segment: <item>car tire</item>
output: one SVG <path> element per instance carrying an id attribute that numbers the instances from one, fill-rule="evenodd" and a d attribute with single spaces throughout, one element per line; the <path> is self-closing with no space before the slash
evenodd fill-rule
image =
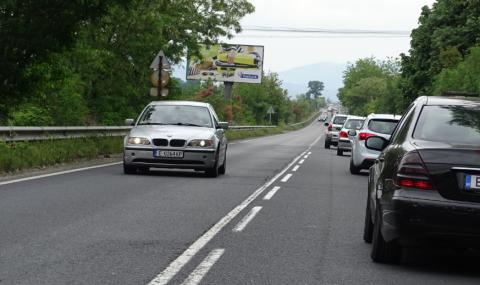
<path id="1" fill-rule="evenodd" d="M 215 178 L 219 176 L 219 168 L 218 164 L 219 160 L 219 152 L 217 151 L 216 159 L 213 167 L 206 170 L 205 172 L 208 177 Z"/>
<path id="2" fill-rule="evenodd" d="M 219 170 L 219 174 L 222 175 L 224 175 L 226 173 L 227 157 L 227 153 L 225 150 L 225 156 L 224 161 L 222 165 L 223 166 L 220 166 Z"/>
<path id="3" fill-rule="evenodd" d="M 350 172 L 351 174 L 356 175 L 360 174 L 361 169 L 360 167 L 356 167 L 353 162 L 353 159 L 350 159 L 350 168 L 349 166 Z"/>
<path id="4" fill-rule="evenodd" d="M 381 230 L 381 217 L 380 212 L 377 208 L 373 232 L 372 243 L 371 259 L 377 263 L 398 263 L 400 260 L 402 252 L 402 248 L 401 247 L 396 240 L 390 241 L 389 242 L 385 241 L 382 235 Z"/>
<path id="5" fill-rule="evenodd" d="M 338 148 L 337 149 L 337 156 L 343 156 L 343 150 L 342 150 Z"/>
<path id="6" fill-rule="evenodd" d="M 365 216 L 364 227 L 363 238 L 366 243 L 372 243 L 373 237 L 373 224 L 371 216 L 370 202 L 368 196 L 367 199 L 367 203 L 366 207 Z"/>
<path id="7" fill-rule="evenodd" d="M 123 167 L 124 174 L 135 174 L 137 173 L 137 169 L 136 167 L 127 165 L 124 162 Z"/>
<path id="8" fill-rule="evenodd" d="M 326 138 L 325 141 L 325 146 L 324 144 L 325 149 L 330 149 L 330 143 Z"/>

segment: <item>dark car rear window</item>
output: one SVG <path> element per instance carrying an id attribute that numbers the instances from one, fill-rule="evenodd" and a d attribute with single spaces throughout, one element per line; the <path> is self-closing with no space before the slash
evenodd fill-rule
<path id="1" fill-rule="evenodd" d="M 414 137 L 418 139 L 430 141 L 451 143 L 480 146 L 480 105 L 473 105 L 471 106 L 425 106 L 422 111 L 416 126 L 414 133 Z"/>
<path id="2" fill-rule="evenodd" d="M 368 125 L 368 129 L 374 132 L 384 134 L 391 135 L 395 128 L 398 123 L 398 120 L 380 119 L 373 119 L 369 121 Z"/>
<path id="3" fill-rule="evenodd" d="M 345 122 L 347 118 L 346 116 L 336 116 L 333 121 L 333 124 L 339 125 L 343 125 Z"/>
<path id="4" fill-rule="evenodd" d="M 361 129 L 362 126 L 364 121 L 363 119 L 350 119 L 345 123 L 344 128 L 349 129 L 353 129 L 357 130 Z"/>

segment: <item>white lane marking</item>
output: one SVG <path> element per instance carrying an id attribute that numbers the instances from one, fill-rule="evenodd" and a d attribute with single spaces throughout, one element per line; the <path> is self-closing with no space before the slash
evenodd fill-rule
<path id="1" fill-rule="evenodd" d="M 303 159 L 299 161 L 299 164 L 303 164 L 305 161 L 305 159 Z"/>
<path id="2" fill-rule="evenodd" d="M 192 244 L 179 256 L 169 264 L 169 266 L 156 276 L 153 280 L 148 283 L 148 285 L 164 285 L 168 283 L 193 257 L 235 217 L 277 180 L 301 158 L 302 154 L 293 159 L 283 170 L 262 186 L 256 190 L 244 201 L 233 209 Z M 319 137 L 316 141 L 320 139 Z"/>
<path id="3" fill-rule="evenodd" d="M 205 258 L 185 280 L 182 284 L 183 285 L 195 285 L 200 283 L 200 282 L 213 266 L 225 252 L 225 249 L 215 249 Z"/>
<path id="4" fill-rule="evenodd" d="M 294 172 L 295 172 L 299 169 L 300 165 L 296 165 L 292 170 Z"/>
<path id="5" fill-rule="evenodd" d="M 243 231 L 250 221 L 252 221 L 254 218 L 262 208 L 261 206 L 256 206 L 258 207 L 253 207 L 249 213 L 234 227 L 233 232 L 239 232 Z"/>
<path id="6" fill-rule="evenodd" d="M 49 177 L 78 172 L 88 170 L 105 167 L 121 164 L 124 162 L 114 162 L 116 163 L 111 163 L 93 166 L 75 169 L 46 174 L 36 176 L 28 177 L 12 180 L 1 182 L 0 181 L 0 186 L 16 183 L 21 182 L 39 179 Z"/>
<path id="7" fill-rule="evenodd" d="M 304 158 L 304 159 L 308 159 L 309 155 L 305 155 Z"/>
<path id="8" fill-rule="evenodd" d="M 263 200 L 270 200 L 276 193 L 281 187 L 277 186 L 276 186 L 270 190 L 264 197 Z"/>
<path id="9" fill-rule="evenodd" d="M 313 152 L 308 152 L 308 155 L 311 155 L 312 153 Z"/>
<path id="10" fill-rule="evenodd" d="M 285 175 L 281 181 L 282 182 L 286 182 L 294 175 L 290 173 L 290 174 Z"/>

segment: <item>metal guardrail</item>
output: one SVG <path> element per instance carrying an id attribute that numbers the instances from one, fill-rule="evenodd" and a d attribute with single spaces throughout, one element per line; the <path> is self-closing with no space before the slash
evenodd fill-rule
<path id="1" fill-rule="evenodd" d="M 56 127 L 27 127 L 5 126 L 0 126 L 0 141 L 12 142 L 15 141 L 32 141 L 52 139 L 62 139 L 86 137 L 105 136 L 126 136 L 132 127 L 130 126 L 78 126 Z M 266 129 L 277 128 L 277 126 L 230 126 L 229 130 L 245 130 Z M 293 127 L 311 122 L 318 114 L 314 114 L 311 118 L 303 122 L 293 124 L 288 126 Z"/>

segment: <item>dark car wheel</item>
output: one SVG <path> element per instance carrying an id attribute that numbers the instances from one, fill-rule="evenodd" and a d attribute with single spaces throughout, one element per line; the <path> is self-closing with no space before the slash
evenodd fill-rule
<path id="1" fill-rule="evenodd" d="M 325 149 L 329 149 L 330 147 L 330 141 L 326 139 L 325 140 L 325 146 L 324 144 Z"/>
<path id="2" fill-rule="evenodd" d="M 219 176 L 219 168 L 218 164 L 219 160 L 219 151 L 217 151 L 215 163 L 213 167 L 206 170 L 205 172 L 208 177 L 210 177 L 215 178 Z"/>
<path id="3" fill-rule="evenodd" d="M 350 172 L 351 174 L 358 175 L 360 173 L 361 169 L 360 167 L 356 167 L 353 162 L 353 159 L 350 159 L 350 168 L 349 166 Z"/>
<path id="4" fill-rule="evenodd" d="M 381 231 L 381 219 L 380 212 L 377 208 L 376 217 L 374 225 L 373 234 L 371 257 L 374 262 L 379 263 L 398 263 L 400 260 L 402 251 L 400 246 L 396 240 L 386 242 L 383 237 Z"/>
<path id="5" fill-rule="evenodd" d="M 124 174 L 135 174 L 137 173 L 137 169 L 136 167 L 127 165 L 124 162 L 123 167 Z"/>
<path id="6" fill-rule="evenodd" d="M 343 156 L 343 150 L 342 150 L 338 148 L 337 149 L 337 156 Z"/>
<path id="7" fill-rule="evenodd" d="M 373 223 L 371 217 L 371 212 L 369 199 L 367 197 L 367 204 L 365 213 L 364 230 L 363 234 L 363 238 L 366 243 L 372 243 L 373 235 Z"/>
<path id="8" fill-rule="evenodd" d="M 227 157 L 226 150 L 225 152 L 225 156 L 224 161 L 222 165 L 223 166 L 220 166 L 219 170 L 219 174 L 222 175 L 224 175 L 226 173 Z"/>

